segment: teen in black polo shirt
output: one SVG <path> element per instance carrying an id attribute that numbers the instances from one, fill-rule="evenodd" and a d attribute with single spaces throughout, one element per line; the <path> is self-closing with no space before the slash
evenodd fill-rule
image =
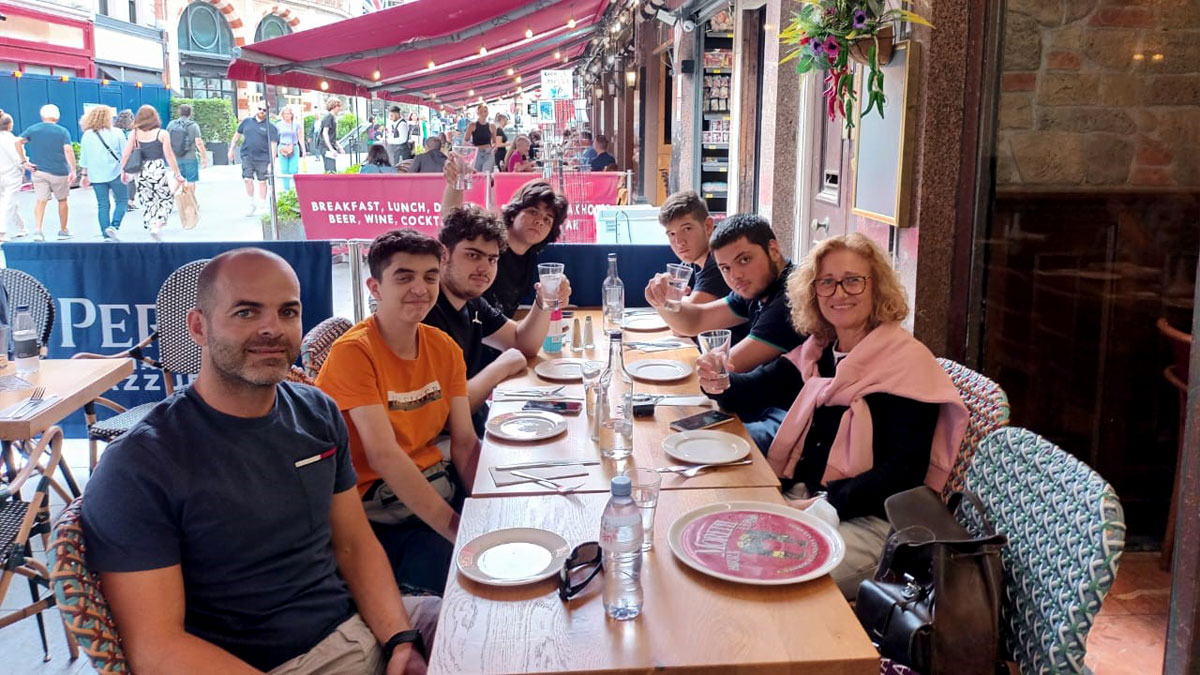
<path id="1" fill-rule="evenodd" d="M 648 303 L 657 309 L 664 320 L 677 334 L 695 336 L 703 331 L 749 325 L 749 337 L 735 345 L 730 352 L 730 369 L 736 372 L 746 372 L 798 346 L 804 340 L 791 325 L 785 285 L 793 264 L 783 256 L 771 227 L 765 219 L 753 214 L 736 214 L 717 226 L 708 244 L 718 268 L 731 291 L 726 297 L 701 304 L 682 303 L 678 312 L 665 311 L 669 274 L 657 274 L 646 287 L 645 296 Z"/>
<path id="2" fill-rule="evenodd" d="M 528 313 L 519 323 L 506 317 L 502 311 L 483 297 L 496 278 L 499 263 L 507 246 L 507 229 L 498 218 L 474 205 L 462 205 L 447 212 L 439 236 L 444 248 L 438 301 L 423 321 L 449 334 L 463 351 L 468 381 L 468 396 L 478 430 L 487 419 L 486 399 L 499 383 L 521 372 L 527 366 L 527 359 L 538 355 L 549 328 L 550 312 L 543 309 L 539 283 L 535 283 L 536 300 Z M 564 277 L 558 296 L 561 306 L 567 305 L 571 291 L 569 281 Z M 498 357 L 491 358 L 489 347 L 500 352 Z"/>

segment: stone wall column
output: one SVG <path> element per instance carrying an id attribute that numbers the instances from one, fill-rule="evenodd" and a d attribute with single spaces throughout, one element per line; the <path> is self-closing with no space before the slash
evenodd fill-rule
<path id="1" fill-rule="evenodd" d="M 675 24 L 673 53 L 674 73 L 674 92 L 668 92 L 674 99 L 673 113 L 675 118 L 672 128 L 672 147 L 669 192 L 673 193 L 685 189 L 693 189 L 698 183 L 699 168 L 696 161 L 699 123 L 696 114 L 698 108 L 696 78 L 702 76 L 702 65 L 700 56 L 697 52 L 697 39 L 694 32 L 684 32 L 679 22 Z M 683 73 L 683 63 L 689 59 L 692 63 L 693 72 L 688 74 Z M 700 25 L 694 30 L 704 30 Z"/>

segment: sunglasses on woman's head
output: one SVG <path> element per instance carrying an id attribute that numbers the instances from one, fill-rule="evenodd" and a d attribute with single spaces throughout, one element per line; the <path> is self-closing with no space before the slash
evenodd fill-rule
<path id="1" fill-rule="evenodd" d="M 559 576 L 559 595 L 561 600 L 568 601 L 580 593 L 595 577 L 602 568 L 602 551 L 598 542 L 586 542 L 577 546 L 565 560 Z"/>

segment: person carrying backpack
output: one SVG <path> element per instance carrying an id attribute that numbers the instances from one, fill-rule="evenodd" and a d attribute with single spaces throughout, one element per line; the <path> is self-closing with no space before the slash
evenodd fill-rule
<path id="1" fill-rule="evenodd" d="M 199 179 L 199 170 L 200 166 L 207 167 L 206 147 L 202 138 L 200 127 L 192 118 L 192 107 L 188 104 L 180 104 L 178 111 L 179 117 L 171 121 L 168 125 L 167 130 L 170 136 L 170 142 L 178 163 L 180 171 L 187 183 L 196 183 Z"/>

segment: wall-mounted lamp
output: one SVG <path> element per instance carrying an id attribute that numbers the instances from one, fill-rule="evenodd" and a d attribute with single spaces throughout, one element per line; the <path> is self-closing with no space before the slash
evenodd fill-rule
<path id="1" fill-rule="evenodd" d="M 634 69 L 630 69 L 625 71 L 625 80 L 627 85 L 632 88 L 636 86 L 637 78 L 637 73 Z"/>

